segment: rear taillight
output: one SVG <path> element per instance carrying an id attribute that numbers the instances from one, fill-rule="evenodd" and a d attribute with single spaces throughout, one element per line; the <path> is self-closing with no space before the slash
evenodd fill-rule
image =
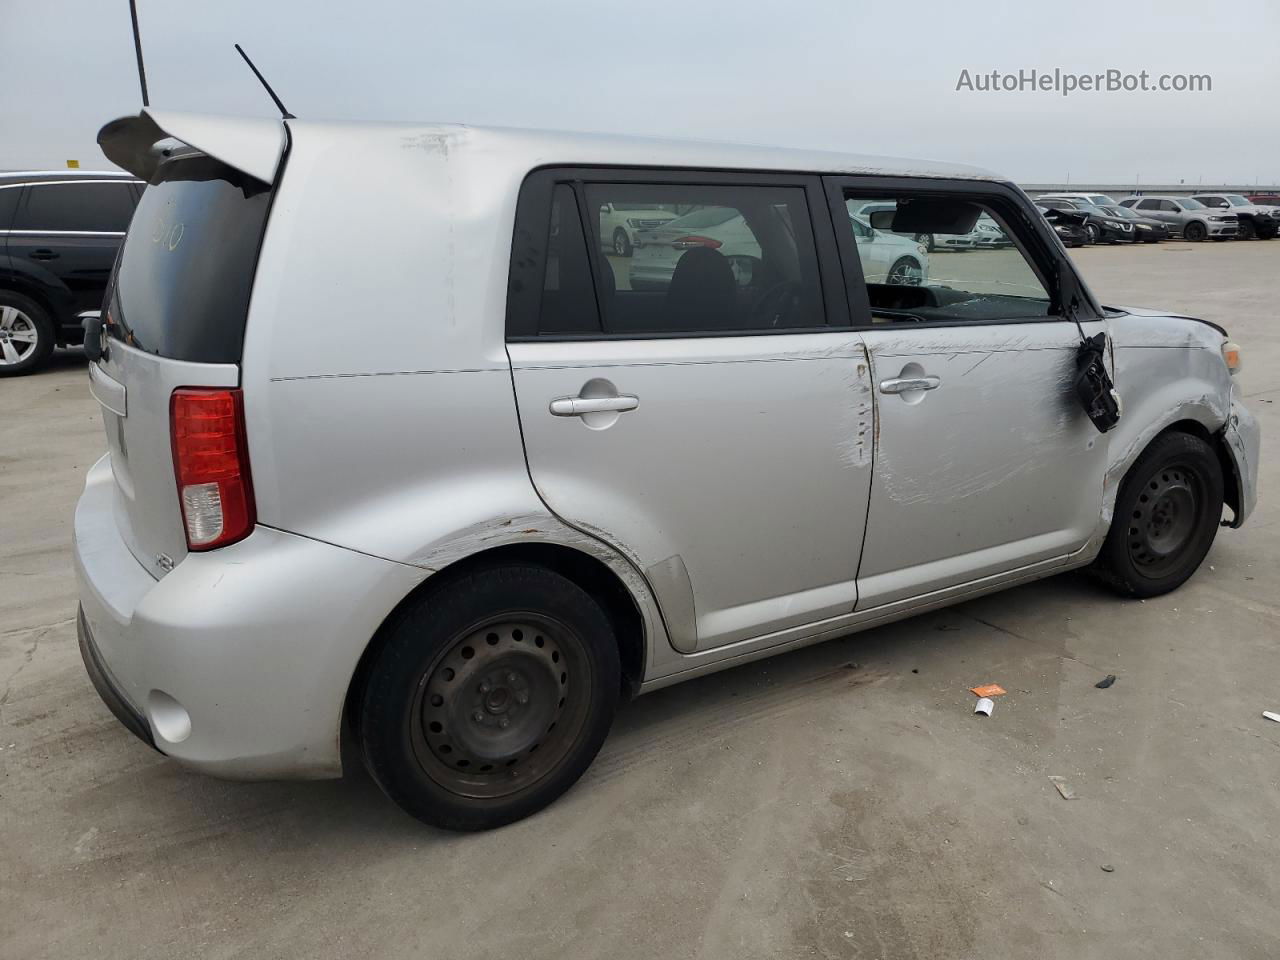
<path id="1" fill-rule="evenodd" d="M 673 246 L 680 249 L 689 249 L 695 247 L 706 247 L 710 249 L 717 249 L 722 246 L 721 241 L 709 237 L 698 235 L 687 235 L 671 241 Z"/>
<path id="2" fill-rule="evenodd" d="M 244 423 L 242 390 L 236 389 L 179 388 L 171 396 L 171 430 L 175 472 L 189 551 L 208 550 L 234 542 L 248 535 L 256 521 Z"/>

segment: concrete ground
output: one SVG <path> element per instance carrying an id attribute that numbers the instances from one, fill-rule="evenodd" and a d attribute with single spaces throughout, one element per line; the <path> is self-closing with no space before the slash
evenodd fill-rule
<path id="1" fill-rule="evenodd" d="M 1276 322 L 1280 241 L 1081 250 L 1073 254 L 1103 301 L 1166 307 L 1219 321 L 1246 347 L 1242 382 L 1265 431 L 1261 506 L 1246 529 L 1222 532 L 1203 570 L 1175 595 L 1143 603 L 1118 601 L 1078 574 L 1060 577 L 662 691 L 627 706 L 598 760 L 575 790 L 540 815 L 500 831 L 463 837 L 429 830 L 398 812 L 368 781 L 234 785 L 185 772 L 130 737 L 97 699 L 77 658 L 69 539 L 72 502 L 105 441 L 80 358 L 69 353 L 43 374 L 0 384 L 0 958 L 270 957 L 775 958 L 1258 958 L 1280 956 L 1280 728 L 1260 712 L 1280 708 L 1280 469 L 1274 450 L 1280 419 L 1280 329 Z M 990 719 L 974 717 L 969 686 L 993 680 L 1007 688 Z M 1063 800 L 1048 777 L 1064 776 L 1077 799 Z M 1093 687 L 1108 672 L 1119 678 L 1110 690 Z"/>

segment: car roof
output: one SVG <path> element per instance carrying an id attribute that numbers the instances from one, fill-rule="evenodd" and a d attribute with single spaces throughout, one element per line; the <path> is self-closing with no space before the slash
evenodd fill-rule
<path id="1" fill-rule="evenodd" d="M 36 183 L 52 181 L 97 180 L 119 180 L 125 182 L 138 182 L 136 177 L 122 171 L 93 171 L 72 169 L 74 170 L 16 171 L 0 171 L 0 185 L 9 185 L 25 183 Z"/>
<path id="2" fill-rule="evenodd" d="M 553 166 L 611 165 L 625 167 L 657 167 L 974 179 L 1008 182 L 1006 177 L 969 165 L 828 151 L 710 141 L 662 139 L 628 135 L 506 128 L 444 123 L 387 123 L 289 119 L 286 124 L 296 147 L 306 140 L 319 150 L 367 148 L 376 150 L 388 142 L 396 142 L 405 150 L 419 149 L 455 160 L 470 157 L 485 165 L 499 157 L 503 168 L 513 171 Z M 157 112 L 146 109 L 141 115 L 113 120 L 99 132 L 99 144 L 113 162 L 148 178 L 158 161 L 156 149 L 165 137 L 176 139 L 266 182 L 272 181 L 285 145 L 285 121 L 200 114 Z"/>

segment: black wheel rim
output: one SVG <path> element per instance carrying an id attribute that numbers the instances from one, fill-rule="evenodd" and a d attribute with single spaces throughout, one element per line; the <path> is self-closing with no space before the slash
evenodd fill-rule
<path id="1" fill-rule="evenodd" d="M 887 283 L 893 285 L 920 285 L 922 277 L 920 268 L 911 261 L 905 259 L 897 262 L 893 265 L 887 278 Z"/>
<path id="2" fill-rule="evenodd" d="M 617 231 L 614 237 L 614 249 L 616 254 L 622 256 L 626 254 L 628 241 L 624 233 Z"/>
<path id="3" fill-rule="evenodd" d="M 521 791 L 555 768 L 574 745 L 585 722 L 591 686 L 589 662 L 583 642 L 566 624 L 534 613 L 509 613 L 461 632 L 423 674 L 410 710 L 409 727 L 414 753 L 424 772 L 437 784 L 458 795 L 473 798 L 499 798 Z"/>
<path id="4" fill-rule="evenodd" d="M 1204 484 L 1198 473 L 1185 464 L 1170 464 L 1152 474 L 1139 495 L 1129 519 L 1128 540 L 1129 555 L 1136 569 L 1149 578 L 1156 579 L 1168 575 L 1181 565 L 1190 546 L 1195 542 L 1204 502 Z"/>

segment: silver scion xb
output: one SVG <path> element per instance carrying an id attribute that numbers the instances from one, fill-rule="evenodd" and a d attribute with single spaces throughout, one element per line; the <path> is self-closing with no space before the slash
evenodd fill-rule
<path id="1" fill-rule="evenodd" d="M 84 664 L 102 697 L 125 726 L 178 764 L 227 778 L 338 777 L 344 754 L 359 757 L 388 795 L 415 817 L 453 829 L 487 828 L 532 814 L 571 787 L 599 751 L 621 698 L 1071 568 L 1091 567 L 1125 597 L 1147 597 L 1177 588 L 1203 561 L 1223 519 L 1238 527 L 1254 507 L 1259 431 L 1232 384 L 1240 353 L 1217 326 L 1190 318 L 1098 304 L 1027 197 L 1003 179 L 969 168 L 822 153 L 433 125 L 370 125 L 254 120 L 150 112 L 108 123 L 99 137 L 108 157 L 149 182 L 129 229 L 102 318 L 89 332 L 90 387 L 101 406 L 109 452 L 89 472 L 74 522 Z M 671 267 L 632 287 L 632 258 L 610 244 L 608 212 L 630 208 L 684 217 L 708 208 L 736 224 L 734 263 L 713 242 L 687 241 Z M 848 213 L 871 204 L 874 237 L 966 234 L 986 216 L 1012 243 L 952 258 L 905 284 L 863 269 L 866 235 Z M 1083 338 L 1099 338 L 1089 382 L 1113 381 L 1124 411 L 1103 433 L 1079 396 Z"/>

